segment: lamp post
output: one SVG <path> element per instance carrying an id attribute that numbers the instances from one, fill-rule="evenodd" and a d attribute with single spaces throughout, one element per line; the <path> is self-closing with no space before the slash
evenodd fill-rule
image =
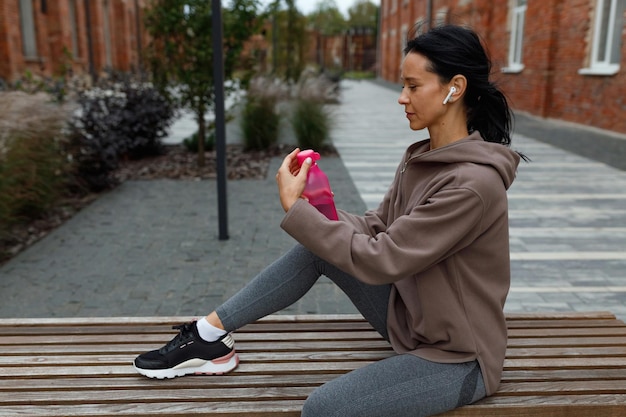
<path id="1" fill-rule="evenodd" d="M 229 239 L 228 232 L 226 178 L 226 154 L 225 131 L 224 87 L 223 35 L 221 0 L 210 0 L 212 9 L 212 24 L 213 68 L 213 73 L 215 93 L 215 129 L 217 173 L 219 240 L 225 240 Z"/>

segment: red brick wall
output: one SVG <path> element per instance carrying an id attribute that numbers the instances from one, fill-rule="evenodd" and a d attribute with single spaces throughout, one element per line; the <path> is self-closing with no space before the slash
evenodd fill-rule
<path id="1" fill-rule="evenodd" d="M 442 10 L 447 11 L 447 21 L 452 23 L 469 24 L 482 36 L 490 53 L 494 66 L 494 78 L 506 94 L 514 109 L 525 111 L 538 116 L 563 120 L 618 132 L 626 133 L 626 29 L 623 29 L 620 71 L 614 76 L 584 75 L 579 73 L 580 69 L 587 66 L 592 34 L 591 21 L 596 4 L 594 0 L 545 0 L 528 2 L 524 32 L 523 58 L 524 70 L 517 73 L 501 72 L 508 62 L 509 36 L 509 16 L 508 1 L 495 2 L 488 0 L 433 0 L 433 18 Z M 390 6 L 394 0 L 381 0 L 381 10 L 382 16 L 380 77 L 397 83 L 398 76 L 400 40 L 399 33 L 403 24 L 425 18 L 427 0 L 412 0 L 403 5 L 404 0 L 395 0 L 398 6 L 395 13 L 390 13 Z M 389 36 L 395 28 L 397 36 Z"/>
<path id="2" fill-rule="evenodd" d="M 27 70 L 37 75 L 46 76 L 58 76 L 69 65 L 74 73 L 87 73 L 89 69 L 89 46 L 87 25 L 89 25 L 92 37 L 93 63 L 96 74 L 101 72 L 106 66 L 105 43 L 103 26 L 104 22 L 104 5 L 108 3 L 107 13 L 109 17 L 111 56 L 111 63 L 114 69 L 125 71 L 137 68 L 140 63 L 140 48 L 138 44 L 138 29 L 144 46 L 147 38 L 144 27 L 137 28 L 137 14 L 141 17 L 146 0 L 89 0 L 90 16 L 87 20 L 84 0 L 76 0 L 76 18 L 78 22 L 78 56 L 72 56 L 72 27 L 69 0 L 49 0 L 45 2 L 47 8 L 43 14 L 40 0 L 33 0 L 33 7 L 36 31 L 38 57 L 34 59 L 25 59 L 23 54 L 18 0 L 0 0 L 0 78 L 10 81 L 23 77 Z M 69 58 L 65 51 L 70 53 Z"/>

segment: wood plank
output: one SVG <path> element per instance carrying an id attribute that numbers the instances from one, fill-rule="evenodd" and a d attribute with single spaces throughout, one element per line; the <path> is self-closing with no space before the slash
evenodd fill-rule
<path id="1" fill-rule="evenodd" d="M 35 378 L 21 379 L 17 385 L 14 379 L 0 379 L 0 391 L 5 393 L 27 391 L 60 391 L 83 390 L 87 391 L 112 389 L 116 390 L 131 389 L 150 389 L 167 387 L 174 390 L 192 388 L 198 389 L 219 388 L 224 389 L 233 387 L 238 388 L 249 388 L 271 386 L 277 387 L 300 386 L 317 386 L 337 377 L 337 374 L 313 374 L 304 376 L 291 374 L 257 375 L 230 374 L 224 375 L 197 375 L 180 378 L 162 380 L 146 378 L 134 374 L 130 376 L 124 376 L 103 378 L 97 375 L 78 378 L 67 377 L 51 378 Z"/>
<path id="2" fill-rule="evenodd" d="M 98 375 L 103 378 L 115 376 L 136 376 L 137 374 L 130 364 L 126 366 L 120 365 L 106 365 L 98 366 L 90 364 L 80 366 L 68 367 L 0 367 L 0 374 L 5 378 L 11 378 L 15 379 L 35 377 L 92 377 Z M 275 375 L 280 374 L 310 374 L 333 373 L 340 374 L 349 372 L 373 362 L 364 361 L 354 362 L 347 361 L 343 362 L 303 362 L 295 364 L 291 363 L 277 363 L 267 364 L 263 363 L 257 364 L 242 362 L 238 368 L 230 374 L 234 375 L 255 374 Z"/>
<path id="3" fill-rule="evenodd" d="M 568 346 L 577 346 L 581 347 L 588 346 L 595 346 L 599 347 L 604 346 L 621 346 L 626 344 L 626 337 L 617 336 L 607 336 L 597 335 L 599 336 L 570 338 L 566 337 L 551 337 L 539 338 L 533 337 L 513 339 L 508 340 L 508 348 L 535 347 L 545 347 Z"/>
<path id="4" fill-rule="evenodd" d="M 498 396 L 522 395 L 529 396 L 568 395 L 577 394 L 596 395 L 619 394 L 626 393 L 626 374 L 625 379 L 606 381 L 595 381 L 591 384 L 587 381 L 562 381 L 540 382 L 503 382 L 495 395 Z"/>
<path id="5" fill-rule="evenodd" d="M 530 382 L 553 381 L 573 380 L 586 381 L 591 384 L 599 380 L 622 380 L 625 376 L 624 369 L 553 369 L 535 368 L 537 369 L 509 369 L 503 371 L 502 382 Z"/>
<path id="6" fill-rule="evenodd" d="M 593 327 L 575 328 L 552 328 L 546 329 L 540 328 L 510 329 L 508 333 L 509 339 L 533 337 L 537 338 L 542 337 L 546 337 L 550 338 L 555 337 L 566 337 L 570 338 L 602 336 L 626 336 L 626 326 L 622 326 L 618 327 L 611 327 L 597 328 Z"/>
<path id="7" fill-rule="evenodd" d="M 535 368 L 556 369 L 566 369 L 609 368 L 626 368 L 626 358 L 621 358 L 617 357 L 613 358 L 599 357 L 601 358 L 586 358 L 582 359 L 574 358 L 551 358 L 505 359 L 504 366 L 505 369 L 531 369 Z"/>
<path id="8" fill-rule="evenodd" d="M 166 338 L 159 343 L 144 343 L 143 339 L 131 344 L 95 344 L 51 345 L 43 346 L 35 344 L 25 345 L 14 345 L 0 346 L 0 356 L 35 355 L 44 354 L 48 355 L 113 354 L 125 354 L 134 355 L 154 349 L 165 343 Z M 376 340 L 371 340 L 364 344 L 362 340 L 334 341 L 309 341 L 305 343 L 285 341 L 273 344 L 273 350 L 280 351 L 314 350 L 321 351 L 349 351 L 353 350 L 368 351 L 392 351 L 389 343 L 382 339 Z M 242 353 L 267 351 L 267 343 L 259 342 L 248 342 L 237 339 L 236 344 L 237 351 Z"/>
<path id="9" fill-rule="evenodd" d="M 510 359 L 516 359 L 532 357 L 550 358 L 569 357 L 581 358 L 598 357 L 619 357 L 626 356 L 626 346 L 622 345 L 612 346 L 572 347 L 570 346 L 562 347 L 546 347 L 524 348 L 508 348 L 505 356 Z"/>
<path id="10" fill-rule="evenodd" d="M 32 405 L 32 406 L 55 405 L 104 404 L 152 403 L 175 402 L 187 402 L 191 403 L 200 402 L 225 403 L 231 401 L 264 401 L 305 400 L 315 387 L 279 387 L 267 386 L 259 388 L 242 388 L 232 387 L 228 389 L 216 388 L 190 388 L 173 390 L 165 387 L 160 389 L 140 389 L 76 391 L 57 391 L 47 394 L 40 392 L 29 392 L 25 391 L 12 393 L 10 397 L 0 399 L 0 405 L 7 406 Z"/>
<path id="11" fill-rule="evenodd" d="M 384 359 L 393 355 L 393 351 L 308 351 L 286 352 L 278 351 L 266 352 L 251 352 L 246 354 L 243 360 L 248 363 L 262 362 L 266 363 L 283 362 L 326 362 L 349 361 L 375 361 Z M 81 366 L 87 362 L 94 365 L 105 364 L 131 364 L 135 356 L 123 355 L 101 355 L 60 355 L 14 356 L 0 357 L 0 366 L 28 366 L 39 367 L 62 366 Z"/>
<path id="12" fill-rule="evenodd" d="M 506 316 L 507 321 L 528 320 L 535 320 L 540 321 L 545 320 L 566 319 L 564 320 L 575 319 L 585 320 L 608 319 L 615 319 L 615 315 L 608 311 L 572 312 L 540 312 L 518 313 L 507 313 Z"/>
<path id="13" fill-rule="evenodd" d="M 137 416 L 141 417 L 164 416 L 183 417 L 197 415 L 209 415 L 213 417 L 232 417 L 239 416 L 272 417 L 276 416 L 285 417 L 299 417 L 304 400 L 289 400 L 287 401 L 231 401 L 222 403 L 200 402 L 141 403 L 117 404 L 54 405 L 33 407 L 29 406 L 11 406 L 3 407 L 1 411 L 7 416 L 16 417 L 22 416 L 35 417 L 102 417 Z"/>

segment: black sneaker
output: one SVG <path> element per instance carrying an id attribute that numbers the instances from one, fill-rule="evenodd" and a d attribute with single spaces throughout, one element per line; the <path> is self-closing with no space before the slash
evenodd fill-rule
<path id="1" fill-rule="evenodd" d="M 195 321 L 172 327 L 181 332 L 163 347 L 140 355 L 134 361 L 134 368 L 141 374 L 151 378 L 172 378 L 192 374 L 224 374 L 236 368 L 239 362 L 238 356 L 234 349 L 234 340 L 228 333 L 214 342 L 206 342 L 199 336 Z"/>

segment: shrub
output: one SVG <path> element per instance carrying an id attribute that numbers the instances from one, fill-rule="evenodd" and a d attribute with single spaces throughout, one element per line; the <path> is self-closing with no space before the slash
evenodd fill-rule
<path id="1" fill-rule="evenodd" d="M 198 151 L 198 144 L 199 136 L 198 132 L 194 132 L 190 137 L 184 139 L 183 144 L 185 148 L 188 152 L 197 153 Z M 215 130 L 213 129 L 208 131 L 205 135 L 205 139 L 204 148 L 205 151 L 212 151 L 215 146 Z"/>
<path id="2" fill-rule="evenodd" d="M 114 185 L 109 175 L 118 165 L 120 158 L 138 159 L 163 153 L 162 140 L 173 120 L 175 109 L 151 84 L 136 82 L 126 78 L 81 93 L 78 98 L 80 109 L 71 122 L 72 135 L 68 151 L 71 155 L 75 164 L 76 175 L 90 190 L 99 191 Z"/>
<path id="3" fill-rule="evenodd" d="M 301 149 L 320 149 L 329 136 L 331 125 L 330 115 L 322 102 L 312 99 L 303 98 L 296 101 L 291 119 L 292 126 L 297 139 L 298 145 Z"/>
<path id="4" fill-rule="evenodd" d="M 6 231 L 12 224 L 37 218 L 57 201 L 64 193 L 66 185 L 67 161 L 63 152 L 64 136 L 63 129 L 68 110 L 50 103 L 47 95 L 29 95 L 18 91 L 0 95 L 0 171 L 0 232 Z"/>
<path id="5" fill-rule="evenodd" d="M 267 149 L 277 143 L 280 123 L 280 116 L 276 109 L 276 101 L 271 97 L 259 96 L 261 97 L 249 96 L 241 113 L 241 125 L 244 137 L 244 146 L 246 150 L 260 150 Z"/>
<path id="6" fill-rule="evenodd" d="M 244 137 L 244 146 L 246 150 L 261 150 L 266 149 L 277 143 L 281 116 L 278 110 L 278 104 L 280 100 L 288 98 L 290 94 L 290 90 L 289 85 L 276 78 L 261 76 L 257 76 L 250 80 L 246 95 L 247 97 L 240 116 L 241 120 L 241 126 Z"/>

